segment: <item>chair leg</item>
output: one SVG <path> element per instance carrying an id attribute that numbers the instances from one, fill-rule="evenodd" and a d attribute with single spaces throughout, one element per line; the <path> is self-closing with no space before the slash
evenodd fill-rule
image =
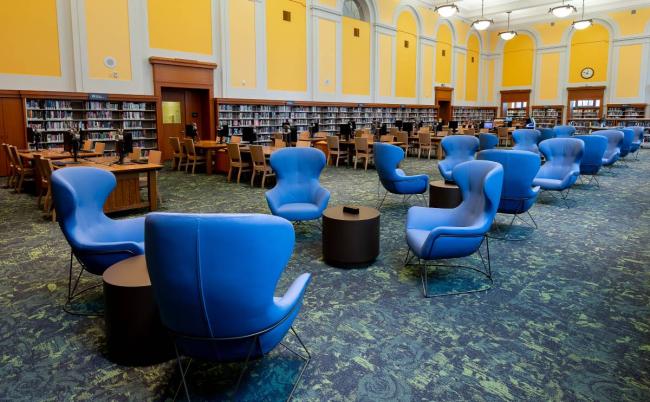
<path id="1" fill-rule="evenodd" d="M 242 170 L 242 169 L 240 166 L 238 169 L 237 182 L 239 185 L 241 176 Z"/>
<path id="2" fill-rule="evenodd" d="M 229 182 L 231 181 L 231 177 L 233 168 L 232 165 L 229 168 L 229 169 L 227 177 L 227 181 Z"/>
<path id="3" fill-rule="evenodd" d="M 24 180 L 24 176 L 25 176 L 24 172 L 21 172 L 19 180 L 17 185 L 16 190 L 17 193 L 21 193 Z"/>
<path id="4" fill-rule="evenodd" d="M 251 173 L 251 177 L 250 186 L 253 187 L 254 185 L 254 180 L 256 176 L 256 172 L 257 173 L 254 169 Z"/>
<path id="5" fill-rule="evenodd" d="M 267 172 L 265 171 L 263 174 L 262 178 L 261 187 L 261 188 L 265 188 L 265 181 L 267 176 Z"/>
<path id="6" fill-rule="evenodd" d="M 327 158 L 326 165 L 329 166 L 331 161 L 331 153 L 329 153 Z"/>
<path id="7" fill-rule="evenodd" d="M 366 156 L 365 159 L 365 170 L 367 171 L 369 159 L 369 156 Z"/>
<path id="8" fill-rule="evenodd" d="M 195 173 L 195 170 L 197 162 L 196 158 L 195 160 L 194 158 L 192 169 L 192 175 L 196 174 Z"/>
<path id="9" fill-rule="evenodd" d="M 339 165 L 340 155 L 337 155 L 336 158 L 336 167 L 340 166 Z"/>

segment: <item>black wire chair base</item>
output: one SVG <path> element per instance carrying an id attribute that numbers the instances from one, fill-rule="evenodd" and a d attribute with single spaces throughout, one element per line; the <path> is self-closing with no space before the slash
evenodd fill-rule
<path id="1" fill-rule="evenodd" d="M 566 190 L 559 191 L 551 190 L 542 190 L 541 193 L 547 193 L 554 199 L 563 201 L 564 205 L 569 209 L 571 208 L 571 203 L 574 203 L 574 207 L 577 206 L 577 201 L 573 199 L 568 198 L 570 194 L 571 189 L 570 187 Z M 560 195 L 555 195 L 556 191 Z"/>
<path id="2" fill-rule="evenodd" d="M 306 370 L 311 360 L 311 355 L 305 344 L 291 325 L 290 330 L 299 343 L 303 350 L 304 354 L 295 350 L 283 342 L 279 344 L 303 361 L 301 369 L 293 383 L 289 394 L 286 401 L 290 401 Z M 261 334 L 258 334 L 251 339 L 251 344 L 236 383 L 234 391 L 232 391 L 231 400 L 239 400 L 238 393 L 243 379 L 251 359 L 252 354 L 256 347 L 261 347 L 259 342 Z M 176 390 L 173 399 L 175 402 L 182 387 L 188 402 L 191 401 L 191 398 L 188 385 L 187 384 L 186 377 L 193 359 L 189 358 L 188 364 L 184 368 L 182 363 L 181 356 L 174 341 L 174 348 L 181 375 L 181 381 Z"/>
<path id="3" fill-rule="evenodd" d="M 418 194 L 404 194 L 402 198 L 402 204 L 404 205 L 408 204 L 408 202 L 413 196 L 417 201 L 422 203 L 422 206 L 427 207 L 429 206 L 424 193 Z M 378 181 L 377 200 L 376 209 L 380 211 L 389 193 L 386 189 L 382 198 L 380 192 L 379 182 Z"/>
<path id="4" fill-rule="evenodd" d="M 76 257 L 71 250 L 70 259 L 68 281 L 68 291 L 66 301 L 63 306 L 63 310 L 67 313 L 74 315 L 92 317 L 100 317 L 104 315 L 104 310 L 86 312 L 74 309 L 72 303 L 87 292 L 96 288 L 102 285 L 102 283 L 91 285 L 81 290 L 77 290 L 84 271 L 87 271 L 83 263 Z M 81 268 L 73 284 L 73 256 L 77 261 Z"/>
<path id="5" fill-rule="evenodd" d="M 497 235 L 491 234 L 485 235 L 492 239 L 498 240 L 511 241 L 521 241 L 528 240 L 532 235 L 535 232 L 533 231 L 522 237 L 516 237 L 512 235 L 511 231 L 514 226 L 515 219 L 523 222 L 527 226 L 534 229 L 538 229 L 536 222 L 533 217 L 530 213 L 530 211 L 525 211 L 532 222 L 529 222 L 522 218 L 520 214 L 515 214 L 508 225 L 506 230 L 502 231 L 498 226 L 496 218 L 493 223 L 493 227 L 498 234 Z"/>
<path id="6" fill-rule="evenodd" d="M 600 184 L 596 176 L 597 175 L 582 175 L 582 173 L 579 177 L 581 184 L 586 185 L 591 185 L 592 182 L 594 182 L 596 188 L 600 189 Z M 588 177 L 587 179 L 583 179 L 583 177 Z"/>
<path id="7" fill-rule="evenodd" d="M 491 263 L 488 237 L 484 236 L 483 240 L 477 251 L 480 258 L 481 264 L 483 269 L 467 265 L 445 264 L 430 264 L 422 263 L 421 259 L 413 254 L 410 258 L 411 248 L 408 249 L 404 265 L 407 266 L 419 266 L 422 288 L 422 293 L 425 298 L 429 298 L 467 294 L 483 292 L 490 290 L 494 283 L 491 270 Z M 468 270 L 476 272 L 484 276 L 488 281 L 488 286 L 478 289 L 474 289 L 462 291 L 455 291 L 443 293 L 431 294 L 428 291 L 428 267 L 456 268 Z M 481 247 L 485 242 L 486 254 L 486 259 L 481 251 Z M 415 258 L 417 258 L 417 264 L 410 263 Z"/>

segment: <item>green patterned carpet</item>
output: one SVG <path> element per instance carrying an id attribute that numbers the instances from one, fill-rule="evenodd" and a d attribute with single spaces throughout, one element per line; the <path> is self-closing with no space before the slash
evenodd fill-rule
<path id="1" fill-rule="evenodd" d="M 572 193 L 577 206 L 568 210 L 545 194 L 532 211 L 540 227 L 528 240 L 517 242 L 490 241 L 495 285 L 489 292 L 424 300 L 417 269 L 402 267 L 405 254 L 404 225 L 407 208 L 398 197 L 388 199 L 381 216 L 381 256 L 367 269 L 345 270 L 329 267 L 322 262 L 319 228 L 307 225 L 297 228 L 295 253 L 280 283 L 279 294 L 301 272 L 312 272 L 313 279 L 295 326 L 314 356 L 294 396 L 298 400 L 404 401 L 408 400 L 543 401 L 551 400 L 650 401 L 650 179 L 650 152 L 644 150 L 639 160 L 600 175 L 601 190 L 579 184 Z M 42 219 L 34 197 L 0 191 L 0 400 L 163 400 L 172 398 L 180 377 L 174 361 L 148 367 L 123 367 L 107 361 L 103 319 L 72 316 L 61 310 L 66 292 L 69 249 L 57 225 Z M 225 182 L 224 176 L 189 175 L 166 170 L 161 173 L 162 210 L 188 212 L 268 212 L 262 189 Z M 254 366 L 244 380 L 240 396 L 244 400 L 285 400 L 299 363 L 280 347 Z M 376 204 L 376 172 L 341 168 L 326 168 L 321 181 L 332 193 L 330 204 Z M 196 399 L 227 395 L 240 366 L 196 364 L 190 374 Z M 438 175 L 435 162 L 410 158 L 403 164 L 406 172 Z M 84 301 L 101 306 L 101 287 Z M 87 283 L 98 283 L 99 277 L 89 277 Z"/>

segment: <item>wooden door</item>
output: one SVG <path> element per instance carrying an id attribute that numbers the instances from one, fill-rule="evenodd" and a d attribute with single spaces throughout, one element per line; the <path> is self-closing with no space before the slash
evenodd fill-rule
<path id="1" fill-rule="evenodd" d="M 23 110 L 23 100 L 19 97 L 0 97 L 0 143 L 8 143 L 19 148 L 26 148 L 26 143 Z M 4 176 L 8 175 L 8 161 L 6 156 L 4 150 L 0 150 L 0 176 Z"/>
<path id="2" fill-rule="evenodd" d="M 158 142 L 162 155 L 163 160 L 172 159 L 173 151 L 169 141 L 169 137 L 184 137 L 185 133 L 185 89 L 162 88 L 162 128 Z"/>

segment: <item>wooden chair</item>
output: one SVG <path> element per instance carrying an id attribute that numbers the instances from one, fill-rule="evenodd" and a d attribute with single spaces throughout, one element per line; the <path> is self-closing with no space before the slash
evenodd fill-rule
<path id="1" fill-rule="evenodd" d="M 310 133 L 307 131 L 302 131 L 304 132 L 300 132 L 298 138 L 299 142 L 301 140 L 309 140 L 310 138 Z"/>
<path id="2" fill-rule="evenodd" d="M 186 155 L 184 151 L 179 138 L 177 137 L 170 137 L 169 142 L 172 148 L 173 153 L 172 158 L 172 170 L 180 170 L 182 166 L 183 162 L 186 158 Z"/>
<path id="3" fill-rule="evenodd" d="M 274 138 L 274 147 L 277 148 L 284 148 L 286 145 L 283 139 L 282 138 L 278 139 L 279 138 Z"/>
<path id="4" fill-rule="evenodd" d="M 10 188 L 15 186 L 16 177 L 16 173 L 11 149 L 9 144 L 3 143 L 2 147 L 8 162 L 9 168 L 6 185 L 5 184 L 4 188 Z"/>
<path id="5" fill-rule="evenodd" d="M 141 159 L 141 153 L 142 149 L 139 147 L 133 147 L 133 151 L 128 155 L 129 160 L 137 160 Z"/>
<path id="6" fill-rule="evenodd" d="M 56 212 L 55 212 L 52 198 L 51 177 L 53 171 L 53 167 L 50 159 L 37 157 L 34 159 L 40 180 L 37 184 L 38 198 L 38 206 L 41 207 L 41 202 L 44 195 L 43 209 L 47 217 L 51 217 L 54 222 L 56 219 Z"/>
<path id="7" fill-rule="evenodd" d="M 22 159 L 19 154 L 17 147 L 11 145 L 11 150 L 16 173 L 18 179 L 15 189 L 17 193 L 21 193 L 25 179 L 34 179 L 34 169 L 30 167 L 24 166 Z"/>
<path id="8" fill-rule="evenodd" d="M 431 134 L 427 131 L 420 131 L 418 134 L 418 158 L 420 158 L 423 150 L 427 151 L 427 158 L 430 159 L 432 148 Z"/>
<path id="9" fill-rule="evenodd" d="M 391 134 L 380 135 L 380 142 L 393 142 L 395 138 L 395 136 Z"/>
<path id="10" fill-rule="evenodd" d="M 96 142 L 94 145 L 94 151 L 97 153 L 103 154 L 105 151 L 106 142 Z"/>
<path id="11" fill-rule="evenodd" d="M 476 132 L 474 128 L 465 128 L 464 130 L 464 134 L 467 135 L 475 135 Z"/>
<path id="12" fill-rule="evenodd" d="M 185 171 L 187 172 L 189 168 L 189 164 L 192 163 L 192 174 L 195 174 L 195 169 L 197 165 L 206 165 L 206 156 L 198 155 L 196 152 L 193 139 L 187 137 L 184 142 L 187 157 L 187 161 L 185 167 Z"/>
<path id="13" fill-rule="evenodd" d="M 153 164 L 162 164 L 162 152 L 158 150 L 150 150 L 147 158 L 147 162 Z M 140 175 L 139 180 L 139 185 L 140 189 L 148 187 L 148 178 L 146 174 L 144 175 Z M 162 195 L 158 187 L 156 193 L 157 191 L 158 199 L 159 203 L 162 203 Z M 157 179 L 159 175 L 159 171 L 155 171 Z M 156 180 L 156 185 L 158 185 L 158 180 Z"/>
<path id="14" fill-rule="evenodd" d="M 263 174 L 262 175 L 261 187 L 264 188 L 266 178 L 270 176 L 275 176 L 275 174 L 270 166 L 267 164 L 266 159 L 264 152 L 263 146 L 259 145 L 251 145 L 250 147 L 252 164 L 251 187 L 254 186 L 254 181 L 256 176 L 258 172 Z"/>
<path id="15" fill-rule="evenodd" d="M 365 158 L 365 170 L 367 170 L 369 160 L 372 158 L 372 153 L 368 144 L 368 138 L 364 137 L 355 138 L 355 155 L 354 168 L 357 169 L 357 163 L 360 158 Z"/>
<path id="16" fill-rule="evenodd" d="M 93 141 L 89 140 L 85 140 L 83 143 L 82 150 L 88 151 L 92 151 L 93 147 Z"/>
<path id="17" fill-rule="evenodd" d="M 396 127 L 390 127 L 389 130 L 389 134 L 392 134 L 390 135 L 396 136 L 399 131 L 400 130 Z"/>
<path id="18" fill-rule="evenodd" d="M 327 143 L 328 153 L 327 164 L 329 164 L 333 155 L 336 157 L 336 165 L 338 168 L 340 158 L 343 157 L 348 158 L 348 151 L 343 151 L 340 149 L 339 138 L 337 135 L 327 136 Z"/>
<path id="19" fill-rule="evenodd" d="M 363 136 L 364 135 L 364 131 L 361 129 L 357 129 L 356 131 L 355 129 L 354 136 L 355 138 L 359 138 Z"/>
<path id="20" fill-rule="evenodd" d="M 299 140 L 298 140 L 296 144 L 296 147 L 311 147 L 311 141 Z"/>
<path id="21" fill-rule="evenodd" d="M 230 182 L 233 169 L 238 168 L 237 183 L 240 183 L 241 173 L 244 172 L 251 172 L 250 163 L 242 161 L 240 149 L 238 143 L 232 143 L 227 144 L 227 149 L 230 162 L 230 166 L 227 178 L 228 182 Z"/>
<path id="22" fill-rule="evenodd" d="M 324 140 L 328 137 L 328 134 L 325 132 L 317 132 L 314 136 L 314 138 L 320 138 Z"/>
<path id="23" fill-rule="evenodd" d="M 236 144 L 240 144 L 242 141 L 242 137 L 240 136 L 231 136 L 230 139 L 230 143 Z"/>
<path id="24" fill-rule="evenodd" d="M 405 131 L 398 131 L 396 135 L 395 134 L 396 140 L 397 142 L 401 142 L 403 144 L 399 145 L 404 151 L 406 156 L 408 155 L 409 145 L 409 136 L 407 132 Z"/>
<path id="25" fill-rule="evenodd" d="M 497 130 L 497 134 L 499 142 L 500 145 L 509 146 L 510 142 L 510 138 L 509 134 L 508 127 L 498 127 Z"/>
<path id="26" fill-rule="evenodd" d="M 485 128 L 481 128 L 480 130 L 479 128 L 479 133 L 489 133 L 489 129 Z"/>

